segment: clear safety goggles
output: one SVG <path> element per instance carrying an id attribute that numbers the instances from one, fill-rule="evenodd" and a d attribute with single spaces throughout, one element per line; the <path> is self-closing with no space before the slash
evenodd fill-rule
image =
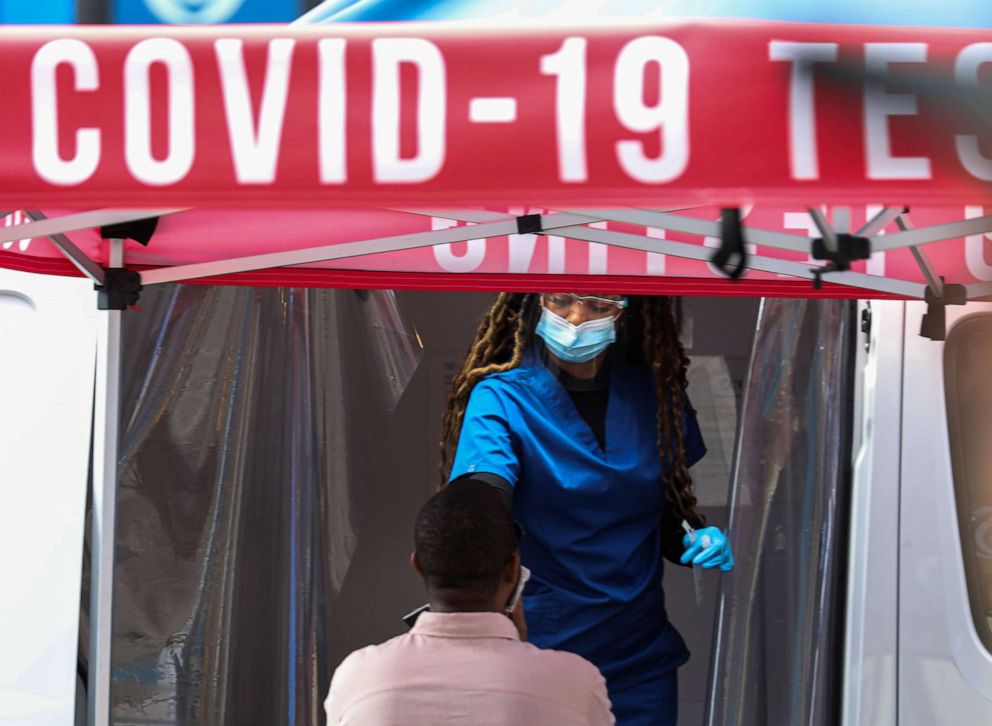
<path id="1" fill-rule="evenodd" d="M 552 312 L 564 317 L 576 304 L 581 305 L 587 314 L 598 317 L 603 317 L 613 314 L 617 314 L 629 304 L 625 296 L 613 295 L 594 296 L 590 295 L 579 295 L 572 293 L 543 293 L 541 297 L 543 306 Z"/>

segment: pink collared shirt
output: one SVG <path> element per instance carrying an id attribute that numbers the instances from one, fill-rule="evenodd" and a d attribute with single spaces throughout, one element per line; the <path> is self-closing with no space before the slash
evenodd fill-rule
<path id="1" fill-rule="evenodd" d="M 593 664 L 574 654 L 542 649 L 520 641 L 512 620 L 499 613 L 422 613 L 411 631 L 379 645 L 368 646 L 349 655 L 335 671 L 325 705 L 329 724 L 353 726 L 515 726 L 538 725 L 561 726 L 600 726 L 614 724 L 604 678 Z"/>

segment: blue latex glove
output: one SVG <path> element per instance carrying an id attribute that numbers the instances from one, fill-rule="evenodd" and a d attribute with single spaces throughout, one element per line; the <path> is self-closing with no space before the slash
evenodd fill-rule
<path id="1" fill-rule="evenodd" d="M 734 560 L 729 541 L 723 532 L 718 527 L 708 526 L 683 536 L 683 545 L 686 549 L 679 560 L 684 564 L 691 562 L 693 566 L 700 566 L 705 569 L 710 569 L 718 567 L 725 572 L 730 571 L 734 565 Z"/>

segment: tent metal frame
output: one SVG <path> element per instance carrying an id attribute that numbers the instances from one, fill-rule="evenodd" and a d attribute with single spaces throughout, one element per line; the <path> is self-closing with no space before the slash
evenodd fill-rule
<path id="1" fill-rule="evenodd" d="M 325 262 L 519 233 L 516 215 L 482 210 L 396 210 L 466 223 L 470 226 L 370 239 L 207 262 L 156 268 L 140 272 L 143 286 L 258 270 Z M 920 246 L 927 243 L 992 232 L 992 215 L 914 229 L 904 208 L 887 206 L 853 234 L 869 238 L 872 252 L 911 249 L 926 282 L 915 282 L 850 271 L 824 272 L 830 282 L 922 300 L 928 287 L 939 298 L 944 283 Z M 720 237 L 720 223 L 659 210 L 625 209 L 596 209 L 540 214 L 540 232 L 606 245 L 708 262 L 713 250 L 706 246 L 586 226 L 595 222 L 618 222 L 716 239 Z M 187 211 L 182 209 L 102 209 L 49 218 L 36 211 L 26 212 L 30 222 L 0 229 L 0 243 L 29 238 L 48 237 L 83 274 L 97 284 L 104 282 L 104 269 L 72 243 L 65 233 Z M 807 236 L 745 226 L 741 228 L 748 243 L 799 253 L 809 253 L 813 239 Z M 801 279 L 814 279 L 816 265 L 752 254 L 744 262 L 745 268 Z M 836 235 L 849 233 L 849 211 L 843 207 L 836 209 L 832 226 L 820 209 L 807 210 L 829 248 L 836 248 Z M 968 300 L 992 295 L 992 282 L 966 284 Z M 883 235 L 884 227 L 896 221 L 900 230 Z"/>
<path id="2" fill-rule="evenodd" d="M 107 310 L 98 327 L 95 394 L 94 401 L 91 537 L 91 570 L 89 628 L 89 660 L 87 694 L 87 723 L 92 726 L 110 723 L 110 690 L 112 657 L 114 558 L 117 506 L 122 341 L 121 336 L 121 310 Z M 124 263 L 124 241 L 119 239 L 108 240 L 110 266 L 122 267 Z"/>

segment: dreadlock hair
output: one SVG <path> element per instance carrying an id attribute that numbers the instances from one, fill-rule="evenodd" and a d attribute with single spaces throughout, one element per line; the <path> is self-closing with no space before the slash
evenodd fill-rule
<path id="1" fill-rule="evenodd" d="M 652 369 L 658 402 L 657 432 L 658 448 L 667 501 L 678 516 L 697 528 L 705 525 L 705 518 L 698 510 L 685 458 L 685 433 L 682 425 L 687 399 L 686 395 L 688 359 L 681 344 L 672 298 L 665 296 L 628 296 L 628 306 L 618 324 L 616 346 L 626 360 L 647 365 Z M 442 421 L 440 448 L 441 487 L 446 483 L 471 391 L 483 377 L 518 367 L 531 341 L 540 313 L 540 294 L 501 293 L 483 317 L 460 371 L 454 378 Z"/>

